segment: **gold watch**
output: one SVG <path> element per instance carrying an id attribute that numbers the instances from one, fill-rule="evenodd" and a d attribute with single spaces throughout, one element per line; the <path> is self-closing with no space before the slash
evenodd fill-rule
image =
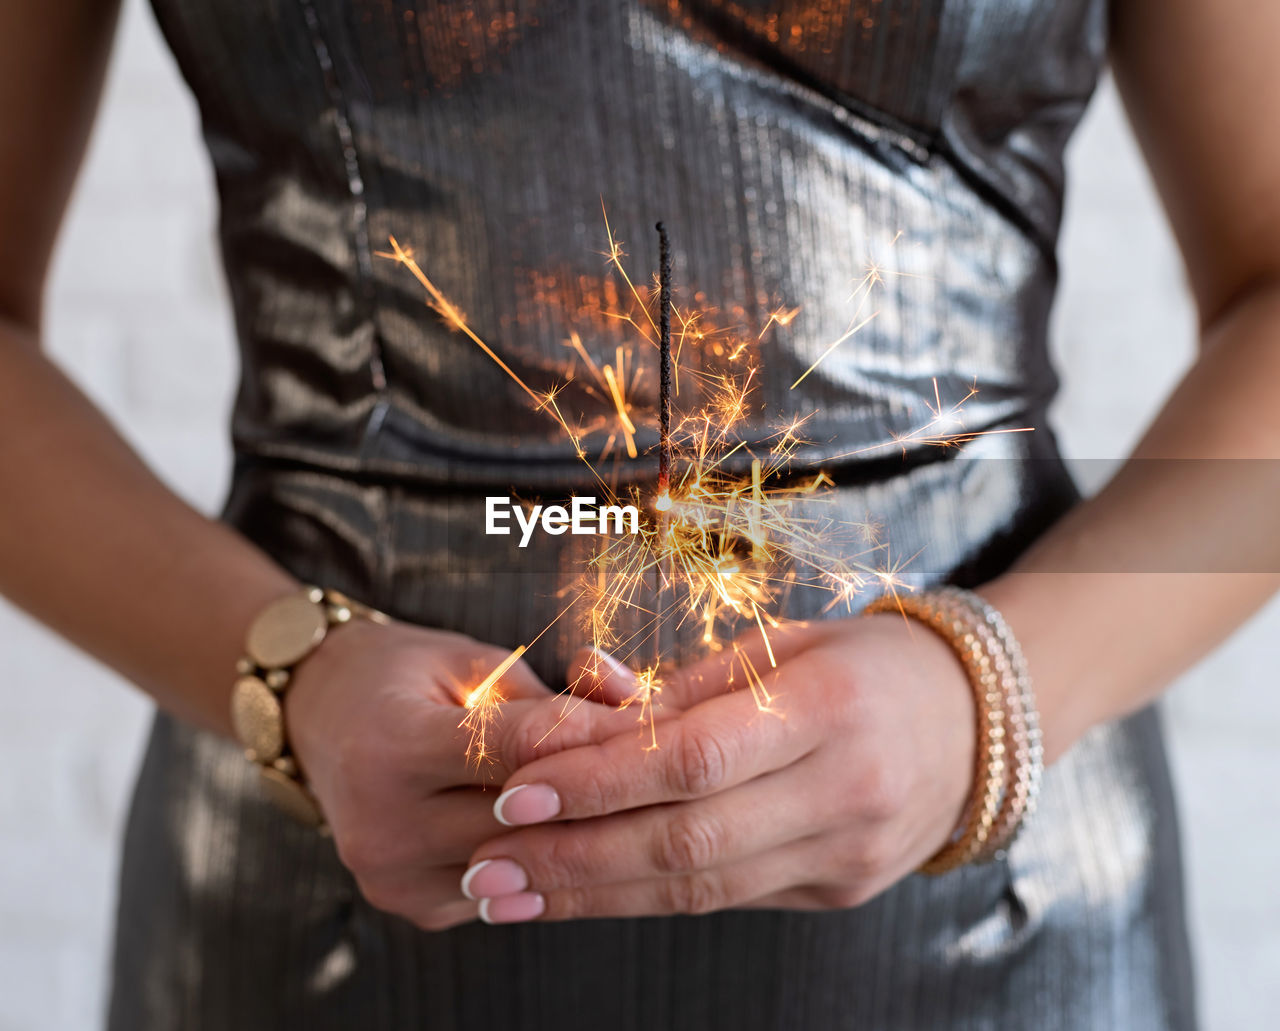
<path id="1" fill-rule="evenodd" d="M 385 614 L 352 600 L 337 591 L 309 586 L 268 604 L 253 620 L 246 637 L 245 654 L 237 663 L 238 678 L 232 691 L 231 710 L 234 733 L 246 750 L 247 758 L 258 765 L 264 791 L 276 805 L 305 825 L 327 832 L 323 811 L 302 776 L 288 742 L 282 703 L 296 666 L 316 650 L 332 628 L 358 617 L 385 624 L 389 619 Z"/>

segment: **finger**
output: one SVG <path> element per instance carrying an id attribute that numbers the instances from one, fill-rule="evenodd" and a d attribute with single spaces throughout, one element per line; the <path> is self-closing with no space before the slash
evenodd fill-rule
<path id="1" fill-rule="evenodd" d="M 433 932 L 443 931 L 464 924 L 474 922 L 479 916 L 479 906 L 476 902 L 463 898 L 427 911 L 414 921 L 422 930 Z"/>
<path id="2" fill-rule="evenodd" d="M 761 712 L 749 692 L 722 695 L 674 717 L 655 723 L 649 732 L 657 747 L 644 748 L 634 732 L 534 760 L 514 773 L 494 805 L 499 820 L 510 825 L 524 825 L 555 819 L 582 819 L 645 806 L 711 795 L 793 763 L 811 750 L 813 733 L 806 720 L 788 721 L 780 712 Z"/>
<path id="3" fill-rule="evenodd" d="M 773 893 L 735 906 L 734 908 L 748 910 L 784 909 L 809 911 L 843 907 L 834 907 L 826 900 L 824 889 L 818 886 L 802 886 Z"/>
<path id="4" fill-rule="evenodd" d="M 360 887 L 367 901 L 376 908 L 406 918 L 423 930 L 439 931 L 475 920 L 478 915 L 478 903 L 462 895 L 459 889 L 458 867 L 443 867 L 425 871 L 412 871 L 399 878 L 365 879 Z"/>
<path id="5" fill-rule="evenodd" d="M 730 689 L 747 679 L 751 671 L 762 674 L 830 633 L 829 624 L 812 624 L 791 623 L 764 631 L 759 628 L 746 632 L 723 650 L 686 667 L 662 671 L 657 701 L 665 708 L 685 708 Z M 597 648 L 581 648 L 568 667 L 568 682 L 572 693 L 621 706 L 632 700 L 640 686 L 639 676 L 615 656 Z"/>
<path id="6" fill-rule="evenodd" d="M 746 686 L 805 649 L 827 639 L 837 632 L 835 620 L 817 623 L 784 623 L 772 628 L 755 628 L 746 632 L 721 651 L 688 666 L 662 672 L 656 699 L 662 708 L 686 708 L 738 686 Z M 577 695 L 621 706 L 633 700 L 641 684 L 638 675 L 616 657 L 598 648 L 588 647 L 580 650 L 568 666 L 568 681 L 571 691 Z"/>
<path id="7" fill-rule="evenodd" d="M 497 896 L 522 891 L 541 892 L 678 875 L 727 865 L 827 831 L 839 817 L 830 793 L 813 793 L 810 763 L 802 762 L 710 797 L 664 806 L 653 806 L 596 819 L 523 828 L 485 843 L 475 853 L 463 881 L 474 897 Z"/>
<path id="8" fill-rule="evenodd" d="M 438 705 L 430 712 L 417 747 L 425 792 L 433 793 L 443 786 L 486 785 L 503 782 L 508 774 L 541 755 L 602 740 L 635 728 L 635 713 L 620 713 L 615 708 L 567 695 L 488 702 L 472 707 Z"/>
<path id="9" fill-rule="evenodd" d="M 459 706 L 441 705 L 433 708 L 420 731 L 417 755 L 420 787 L 424 798 L 429 798 L 448 788 L 470 786 L 479 787 L 504 781 L 506 774 L 501 753 L 502 728 L 540 703 L 525 699 L 491 705 L 482 711 Z"/>
<path id="10" fill-rule="evenodd" d="M 597 648 L 587 647 L 576 653 L 569 665 L 567 672 L 567 681 L 570 691 L 576 695 L 616 706 L 624 705 L 633 698 L 639 686 L 637 674 L 613 656 Z"/>
<path id="11" fill-rule="evenodd" d="M 473 686 L 469 690 L 464 688 L 462 695 L 464 699 L 468 694 L 484 685 L 501 700 L 530 699 L 542 699 L 554 695 L 523 657 L 525 653 L 525 646 L 519 646 L 491 664 L 487 663 L 479 670 Z"/>
<path id="12" fill-rule="evenodd" d="M 789 888 L 741 904 L 735 908 L 754 909 L 829 910 L 856 908 L 864 904 L 890 888 L 912 871 L 909 869 L 865 875 L 840 875 L 825 883 L 811 883 Z"/>
<path id="13" fill-rule="evenodd" d="M 436 866 L 466 862 L 475 849 L 475 841 L 484 840 L 501 827 L 493 815 L 494 792 L 469 786 L 436 794 L 413 817 L 408 834 L 401 823 L 401 835 L 406 838 L 417 836 L 422 843 L 417 865 Z"/>
<path id="14" fill-rule="evenodd" d="M 405 803 L 403 793 L 396 796 L 397 802 L 379 807 L 380 799 L 375 798 L 352 800 L 361 807 L 354 826 L 344 811 L 333 829 L 336 844 L 342 861 L 360 876 L 393 878 L 405 870 L 415 877 L 425 870 L 448 864 L 465 863 L 479 845 L 503 831 L 493 814 L 494 792 L 469 787 L 434 794 L 429 797 Z"/>
<path id="15" fill-rule="evenodd" d="M 506 770 L 512 772 L 537 759 L 582 746 L 596 744 L 621 735 L 633 740 L 640 734 L 639 711 L 634 709 L 620 710 L 614 706 L 565 693 L 550 699 L 506 707 L 497 754 Z"/>
<path id="16" fill-rule="evenodd" d="M 749 904 L 757 898 L 783 891 L 807 877 L 806 869 L 814 857 L 814 845 L 800 842 L 756 857 L 715 869 L 617 884 L 557 890 L 544 893 L 530 892 L 483 900 L 479 908 L 479 918 L 490 924 L 522 922 L 533 919 L 552 921 L 591 918 L 613 918 L 679 914 L 696 915 Z"/>
<path id="17" fill-rule="evenodd" d="M 499 727 L 510 718 L 528 710 L 529 706 L 555 697 L 523 659 L 523 646 L 506 653 L 487 646 L 478 650 L 485 658 L 476 660 L 473 642 L 467 660 L 459 660 L 462 667 L 470 665 L 470 675 L 464 680 L 450 674 L 441 674 L 445 690 L 425 712 L 424 720 L 405 721 L 405 730 L 413 737 L 415 755 L 420 757 L 420 767 L 432 793 L 442 787 L 489 782 L 488 768 L 502 750 L 495 748 Z"/>
<path id="18" fill-rule="evenodd" d="M 661 702 L 684 710 L 717 695 L 733 689 L 749 689 L 753 681 L 766 680 L 775 668 L 837 632 L 836 621 L 813 623 L 784 623 L 775 628 L 754 628 L 745 632 L 720 651 L 687 666 L 663 672 L 661 676 Z"/>

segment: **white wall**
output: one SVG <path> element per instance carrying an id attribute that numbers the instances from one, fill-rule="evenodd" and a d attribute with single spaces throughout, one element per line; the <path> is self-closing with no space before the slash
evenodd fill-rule
<path id="1" fill-rule="evenodd" d="M 229 464 L 224 427 L 235 369 L 231 329 L 212 246 L 212 188 L 193 108 L 140 0 L 130 0 L 100 122 L 62 241 L 50 300 L 48 346 L 171 484 L 205 511 L 214 511 L 226 486 Z M 149 707 L 136 692 L 0 602 L 0 651 L 5 671 L 5 718 L 0 724 L 0 1030 L 80 1031 L 99 1024 L 110 924 L 117 841 Z M 1169 713 L 1184 814 L 1206 1025 L 1212 1031 L 1260 1027 L 1280 1009 L 1280 896 L 1272 881 L 1280 865 L 1280 811 L 1273 785 L 1280 784 L 1280 695 L 1271 690 L 1280 661 L 1280 604 L 1273 607 L 1174 690 Z M 1073 186 L 1064 249 L 1064 293 L 1057 316 L 1057 344 L 1066 381 L 1058 420 L 1070 454 L 1109 458 L 1122 453 L 1191 353 L 1190 321 L 1176 259 L 1109 90 L 1095 106 L 1073 152 Z"/>

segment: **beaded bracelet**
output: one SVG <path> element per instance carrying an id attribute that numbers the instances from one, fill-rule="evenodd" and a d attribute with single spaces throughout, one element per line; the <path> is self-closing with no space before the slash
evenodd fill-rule
<path id="1" fill-rule="evenodd" d="M 974 593 L 949 586 L 917 595 L 879 598 L 865 609 L 867 614 L 897 611 L 929 627 L 953 649 L 964 668 L 974 694 L 978 732 L 973 784 L 962 821 L 951 839 L 919 869 L 926 874 L 940 874 L 966 864 L 1001 859 L 1035 807 L 1043 765 L 1040 729 L 1031 683 L 1020 647 L 999 612 Z"/>
<path id="2" fill-rule="evenodd" d="M 939 635 L 951 648 L 963 666 L 973 692 L 978 732 L 973 783 L 965 813 L 955 834 L 938 852 L 920 867 L 922 873 L 939 874 L 974 861 L 984 849 L 996 823 L 1005 785 L 1004 705 L 1005 691 L 989 655 L 982 645 L 973 621 L 962 618 L 951 603 L 942 596 L 925 593 L 898 597 L 885 596 L 871 603 L 865 610 L 867 614 L 897 611 L 918 621 Z"/>
<path id="3" fill-rule="evenodd" d="M 1020 646 L 1000 612 L 977 594 L 954 587 L 944 587 L 938 591 L 970 611 L 994 639 L 989 648 L 995 662 L 1008 666 L 1013 678 L 1013 688 L 1006 700 L 1008 721 L 1006 745 L 1010 752 L 1004 798 L 996 826 L 989 840 L 986 852 L 980 859 L 1004 859 L 1008 849 L 1035 811 L 1043 772 L 1043 744 L 1038 712 L 1028 668 Z"/>

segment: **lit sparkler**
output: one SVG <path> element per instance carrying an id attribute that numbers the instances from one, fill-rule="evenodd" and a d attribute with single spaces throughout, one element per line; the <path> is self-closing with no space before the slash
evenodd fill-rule
<path id="1" fill-rule="evenodd" d="M 607 262 L 621 278 L 635 308 L 603 313 L 633 328 L 638 342 L 658 350 L 659 410 L 658 478 L 652 496 L 637 487 L 615 490 L 596 467 L 583 439 L 560 408 L 561 382 L 541 393 L 530 386 L 486 343 L 394 238 L 385 256 L 405 266 L 427 292 L 429 306 L 493 360 L 567 436 L 609 504 L 628 502 L 651 515 L 635 533 L 603 538 L 577 578 L 569 607 L 580 608 L 582 632 L 592 647 L 639 667 L 635 691 L 621 706 L 635 709 L 651 747 L 657 747 L 655 712 L 661 690 L 662 630 L 693 625 L 707 650 L 733 649 L 727 675 L 732 683 L 746 683 L 761 711 L 777 712 L 765 675 L 731 631 L 751 626 L 760 634 L 770 668 L 776 666 L 770 639 L 788 592 L 801 585 L 825 592 L 827 609 L 852 603 L 869 586 L 894 593 L 904 585 L 899 570 L 871 523 L 841 521 L 825 513 L 836 500 L 834 483 L 823 471 L 798 474 L 790 466 L 804 444 L 804 418 L 794 419 L 763 440 L 745 442 L 737 433 L 749 414 L 758 371 L 749 354 L 753 340 L 710 329 L 703 311 L 681 311 L 672 303 L 670 245 L 661 222 L 658 288 L 646 297 L 626 272 L 622 244 L 615 236 L 606 216 Z M 634 348 L 617 346 L 612 364 L 598 363 L 575 331 L 566 344 L 585 366 L 594 390 L 611 410 L 616 429 L 603 453 L 620 437 L 630 458 L 638 457 L 627 370 L 639 368 Z M 501 679 L 528 649 L 522 644 L 462 698 L 469 756 L 478 763 L 489 757 L 489 734 L 502 704 Z M 959 413 L 976 391 L 944 409 L 936 384 L 930 420 L 916 431 L 848 454 L 910 444 L 955 447 L 989 431 L 965 431 Z M 866 309 L 886 270 L 872 262 L 854 292 L 855 311 L 846 328 L 792 385 L 793 390 L 826 358 L 877 317 Z M 671 397 L 680 390 L 681 358 L 686 343 L 724 358 L 723 371 L 687 371 L 700 399 L 676 419 Z M 783 306 L 771 313 L 756 341 L 771 328 L 786 328 L 801 310 Z M 576 695 L 564 713 L 582 701 Z"/>

